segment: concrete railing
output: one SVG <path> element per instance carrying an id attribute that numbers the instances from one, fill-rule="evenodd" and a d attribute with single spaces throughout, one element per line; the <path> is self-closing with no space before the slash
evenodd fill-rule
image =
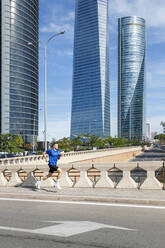
<path id="1" fill-rule="evenodd" d="M 109 149 L 91 150 L 86 151 L 72 152 L 64 153 L 64 156 L 59 160 L 59 164 L 64 164 L 76 162 L 81 161 L 85 161 L 85 160 L 97 158 L 104 157 L 112 155 L 121 154 L 129 152 L 133 152 L 140 151 L 141 149 L 140 145 L 139 147 L 131 147 L 113 148 Z M 33 164 L 31 165 L 45 164 L 45 160 L 42 155 L 39 155 L 35 156 L 26 156 L 20 157 L 6 158 L 0 159 L 0 166 L 3 165 L 7 166 L 8 165 L 20 165 L 25 166 L 23 165 L 28 165 Z"/>
<path id="2" fill-rule="evenodd" d="M 83 164 L 60 164 L 63 171 L 62 177 L 60 181 L 62 187 L 69 187 L 82 188 L 86 187 L 95 188 L 109 188 L 113 189 L 117 188 L 122 189 L 158 189 L 160 190 L 164 188 L 163 183 L 159 181 L 156 177 L 158 171 L 164 174 L 165 176 L 164 163 L 161 161 L 151 162 L 141 162 L 137 163 L 133 162 L 124 163 L 90 164 L 85 163 Z M 17 163 L 13 166 L 12 164 L 0 165 L 0 186 L 12 186 L 31 187 L 35 187 L 36 182 L 36 178 L 39 179 L 43 177 L 48 171 L 48 166 L 43 163 L 39 163 L 35 165 L 30 164 L 26 163 L 23 167 L 20 163 Z M 48 179 L 41 185 L 44 187 L 54 186 L 54 179 Z M 24 178 L 22 181 L 21 173 L 24 173 Z M 36 174 L 36 172 L 41 174 L 38 177 Z"/>

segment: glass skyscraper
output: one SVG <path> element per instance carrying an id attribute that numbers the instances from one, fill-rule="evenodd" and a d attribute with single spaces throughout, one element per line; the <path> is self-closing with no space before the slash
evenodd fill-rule
<path id="1" fill-rule="evenodd" d="M 109 72 L 109 45 L 108 22 L 108 0 L 76 0 L 76 2 L 74 48 L 73 75 L 72 103 L 71 124 L 71 137 L 81 134 L 88 134 L 97 135 L 101 137 L 110 135 L 110 105 Z"/>
<path id="2" fill-rule="evenodd" d="M 0 66 L 1 70 L 0 79 L 0 133 L 4 134 L 9 133 L 21 135 L 27 142 L 33 141 L 32 140 L 33 135 L 38 135 L 38 0 L 0 0 L 0 6 L 1 10 L 0 14 L 1 26 L 0 32 L 1 38 L 0 50 L 1 56 Z"/>
<path id="3" fill-rule="evenodd" d="M 136 138 L 140 140 L 144 139 L 145 133 L 145 61 L 146 43 L 145 20 L 142 18 L 133 16 L 131 17 L 123 17 L 118 20 L 119 38 L 118 47 L 119 51 L 118 64 L 118 136 L 128 139 Z"/>

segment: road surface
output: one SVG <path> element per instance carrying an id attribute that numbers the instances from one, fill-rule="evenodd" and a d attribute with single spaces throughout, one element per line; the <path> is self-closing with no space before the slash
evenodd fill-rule
<path id="1" fill-rule="evenodd" d="M 28 200 L 4 199 L 0 198 L 0 248 L 27 248 L 31 247 L 36 248 L 90 248 L 98 247 L 101 248 L 165 248 L 165 207 L 159 207 L 145 206 L 141 207 L 137 206 L 130 206 L 110 204 L 65 202 L 61 202 Z"/>
<path id="2" fill-rule="evenodd" d="M 145 161 L 165 161 L 165 150 L 163 150 L 159 148 L 152 148 L 151 150 L 147 150 L 143 153 L 137 156 L 132 160 L 131 160 L 132 162 Z"/>

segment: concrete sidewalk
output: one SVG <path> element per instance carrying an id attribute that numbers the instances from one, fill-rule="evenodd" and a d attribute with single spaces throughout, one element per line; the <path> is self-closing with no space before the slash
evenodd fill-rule
<path id="1" fill-rule="evenodd" d="M 49 200 L 72 201 L 83 201 L 112 203 L 133 204 L 151 205 L 160 206 L 165 206 L 165 191 L 161 190 L 136 190 L 132 189 L 128 190 L 120 189 L 95 188 L 64 188 L 58 192 L 54 187 L 50 188 L 41 188 L 40 190 L 32 188 L 12 187 L 0 187 L 0 198 L 11 198 L 26 199 Z"/>

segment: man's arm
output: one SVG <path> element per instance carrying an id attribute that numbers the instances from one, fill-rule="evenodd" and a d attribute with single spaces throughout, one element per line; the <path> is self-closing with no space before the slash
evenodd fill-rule
<path id="1" fill-rule="evenodd" d="M 58 161 L 63 155 L 64 157 L 64 151 L 60 152 L 59 156 L 58 157 Z"/>
<path id="2" fill-rule="evenodd" d="M 48 162 L 47 156 L 46 152 L 43 152 L 43 157 L 44 157 L 46 162 Z"/>

